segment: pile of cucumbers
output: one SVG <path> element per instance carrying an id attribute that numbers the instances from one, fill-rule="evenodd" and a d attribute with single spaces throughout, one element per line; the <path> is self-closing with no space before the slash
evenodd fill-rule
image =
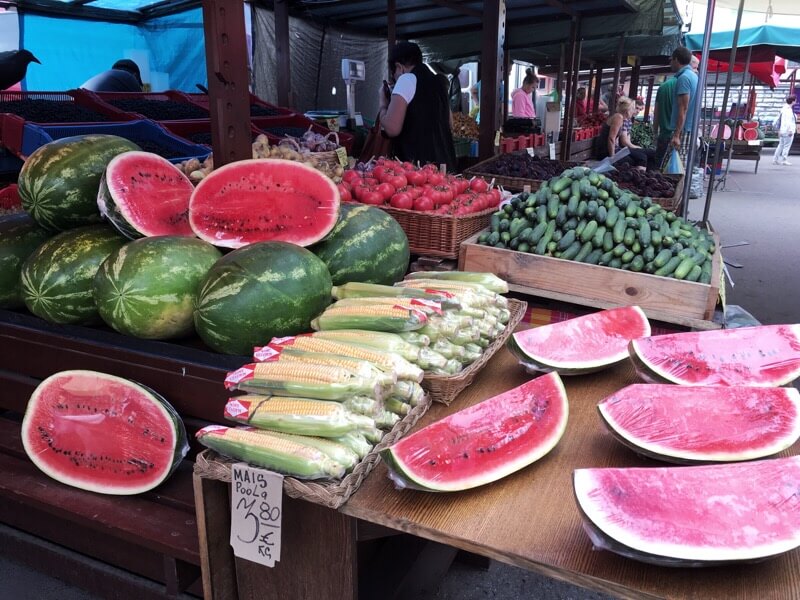
<path id="1" fill-rule="evenodd" d="M 521 193 L 492 215 L 490 228 L 478 237 L 479 244 L 570 260 L 697 282 L 711 283 L 712 254 L 717 250 L 711 234 L 656 204 L 648 197 L 640 197 L 617 186 L 612 180 L 585 167 L 574 167 L 545 182 L 536 193 Z"/>

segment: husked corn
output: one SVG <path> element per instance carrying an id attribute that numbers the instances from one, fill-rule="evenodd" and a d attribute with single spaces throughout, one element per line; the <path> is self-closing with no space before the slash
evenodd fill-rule
<path id="1" fill-rule="evenodd" d="M 272 379 L 278 379 L 296 382 L 306 382 L 311 381 L 325 383 L 346 383 L 353 377 L 352 373 L 344 368 L 317 364 L 295 363 L 284 361 L 257 363 L 254 370 L 255 378 Z"/>

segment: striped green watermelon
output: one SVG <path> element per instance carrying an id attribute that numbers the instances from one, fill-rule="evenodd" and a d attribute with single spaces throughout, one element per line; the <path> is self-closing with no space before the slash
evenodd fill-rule
<path id="1" fill-rule="evenodd" d="M 310 330 L 310 323 L 331 301 L 331 278 L 325 263 L 308 250 L 286 242 L 258 242 L 231 252 L 218 261 L 210 270 L 201 286 L 194 318 L 196 330 L 205 343 L 214 350 L 229 354 L 250 355 L 254 346 L 265 345 L 272 338 L 300 333 Z"/>
<path id="2" fill-rule="evenodd" d="M 140 149 L 137 145 L 121 137 L 109 135 L 84 135 L 64 138 L 45 144 L 30 155 L 22 167 L 18 181 L 18 189 L 23 207 L 43 228 L 53 231 L 60 231 L 84 225 L 101 222 L 97 199 L 101 177 L 107 165 L 113 157 L 123 152 Z"/>
<path id="3" fill-rule="evenodd" d="M 333 285 L 341 285 L 348 282 L 362 282 L 382 284 L 392 284 L 402 279 L 408 268 L 410 257 L 409 243 L 406 234 L 394 218 L 384 211 L 367 205 L 346 203 L 341 205 L 339 221 L 324 240 L 310 249 L 326 263 L 331 274 Z"/>
<path id="4" fill-rule="evenodd" d="M 23 262 L 41 244 L 52 235 L 37 225 L 30 216 L 25 213 L 12 214 L 0 219 L 0 308 L 18 308 L 24 306 L 20 291 L 20 273 Z"/>
<path id="5" fill-rule="evenodd" d="M 133 241 L 112 252 L 100 267 L 94 279 L 94 296 L 98 311 L 103 320 L 113 328 L 124 334 L 147 339 L 167 339 L 187 336 L 193 333 L 193 312 L 200 283 L 214 263 L 221 257 L 221 253 L 212 245 L 197 239 L 178 236 L 158 236 Z"/>
<path id="6" fill-rule="evenodd" d="M 43 243 L 23 264 L 20 277 L 23 302 L 32 313 L 52 323 L 65 324 L 92 324 L 100 321 L 93 295 L 93 280 L 100 265 L 113 251 L 125 244 L 126 240 L 110 227 L 105 225 L 90 225 L 61 233 Z"/>

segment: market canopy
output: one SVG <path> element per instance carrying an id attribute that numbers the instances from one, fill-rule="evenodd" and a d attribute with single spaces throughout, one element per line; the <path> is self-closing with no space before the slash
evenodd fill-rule
<path id="1" fill-rule="evenodd" d="M 798 29 L 767 24 L 760 26 L 740 30 L 737 47 L 744 48 L 753 47 L 755 52 L 758 46 L 768 46 L 772 48 L 773 54 L 788 60 L 800 61 L 800 38 L 798 38 Z M 710 50 L 728 50 L 732 47 L 734 32 L 730 31 L 714 32 L 711 37 Z M 686 36 L 686 45 L 690 50 L 697 51 L 701 50 L 704 34 L 691 34 Z M 790 2 L 800 10 L 800 2 L 793 0 Z"/>

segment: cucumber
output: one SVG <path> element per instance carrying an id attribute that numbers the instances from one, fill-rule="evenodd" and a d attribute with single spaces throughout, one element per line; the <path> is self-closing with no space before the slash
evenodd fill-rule
<path id="1" fill-rule="evenodd" d="M 584 219 L 580 221 L 579 222 L 575 229 L 576 235 L 580 236 L 580 235 L 583 231 L 588 223 L 589 222 Z"/>
<path id="2" fill-rule="evenodd" d="M 570 196 L 568 202 L 566 206 L 567 213 L 569 216 L 573 216 L 577 215 L 577 210 L 580 198 L 574 195 Z"/>
<path id="3" fill-rule="evenodd" d="M 568 230 L 561 238 L 558 244 L 557 249 L 563 251 L 565 250 L 575 242 L 577 236 L 576 234 L 576 230 Z"/>
<path id="4" fill-rule="evenodd" d="M 506 244 L 508 244 L 508 243 L 511 239 L 510 233 L 506 231 L 507 232 L 501 232 L 500 235 L 500 240 Z"/>
<path id="5" fill-rule="evenodd" d="M 569 198 L 571 194 L 571 190 L 570 188 L 566 188 L 560 192 L 555 196 L 559 198 L 559 199 L 565 201 Z"/>
<path id="6" fill-rule="evenodd" d="M 630 248 L 633 244 L 636 238 L 636 231 L 632 228 L 628 227 L 625 231 L 623 238 L 623 242 L 626 246 Z"/>
<path id="7" fill-rule="evenodd" d="M 603 237 L 603 249 L 607 252 L 612 250 L 614 246 L 613 236 L 612 232 L 607 230 Z"/>
<path id="8" fill-rule="evenodd" d="M 536 219 L 537 223 L 542 223 L 547 221 L 547 208 L 544 204 L 537 207 L 536 212 Z"/>
<path id="9" fill-rule="evenodd" d="M 513 213 L 515 209 L 514 208 L 511 204 L 507 204 L 501 209 L 507 214 L 505 215 L 509 216 Z"/>
<path id="10" fill-rule="evenodd" d="M 691 248 L 684 248 L 677 253 L 677 256 L 683 259 L 689 258 L 694 256 L 695 255 L 695 251 Z"/>
<path id="11" fill-rule="evenodd" d="M 598 229 L 598 223 L 594 220 L 590 220 L 580 235 L 580 240 L 585 243 L 591 241 Z"/>
<path id="12" fill-rule="evenodd" d="M 547 244 L 546 249 L 547 253 L 552 254 L 555 252 L 557 246 L 557 242 L 553 241 L 551 241 Z"/>
<path id="13" fill-rule="evenodd" d="M 663 276 L 667 276 L 672 275 L 682 261 L 679 257 L 673 256 L 664 266 L 656 270 L 655 275 Z"/>
<path id="14" fill-rule="evenodd" d="M 487 240 L 487 244 L 491 246 L 495 246 L 499 241 L 500 234 L 499 231 L 493 231 L 489 236 Z"/>
<path id="15" fill-rule="evenodd" d="M 560 202 L 559 197 L 554 195 L 549 198 L 547 205 L 547 217 L 550 219 L 555 219 L 558 213 Z"/>
<path id="16" fill-rule="evenodd" d="M 571 183 L 571 179 L 563 174 L 562 176 L 551 185 L 551 190 L 556 194 L 567 188 Z"/>
<path id="17" fill-rule="evenodd" d="M 634 258 L 636 256 L 633 251 L 629 250 L 625 251 L 621 257 L 620 257 L 623 264 L 627 264 L 631 262 Z"/>
<path id="18" fill-rule="evenodd" d="M 608 210 L 607 210 L 606 206 L 602 204 L 598 206 L 596 217 L 597 222 L 602 224 L 606 222 Z"/>
<path id="19" fill-rule="evenodd" d="M 656 269 L 656 268 L 652 262 L 647 262 L 644 267 L 644 272 L 650 274 L 654 274 Z"/>
<path id="20" fill-rule="evenodd" d="M 686 277 L 686 281 L 698 282 L 702 272 L 702 267 L 699 265 L 694 265 L 691 270 Z"/>
<path id="21" fill-rule="evenodd" d="M 525 217 L 530 220 L 535 221 L 536 217 L 536 208 L 531 206 L 525 208 L 524 213 Z"/>
<path id="22" fill-rule="evenodd" d="M 646 218 L 640 216 L 639 221 L 639 240 L 642 246 L 646 247 L 650 246 L 652 239 L 652 234 L 650 225 Z"/>
<path id="23" fill-rule="evenodd" d="M 633 258 L 630 264 L 630 270 L 636 272 L 640 272 L 643 270 L 645 261 L 642 256 L 638 255 Z"/>
<path id="24" fill-rule="evenodd" d="M 590 241 L 586 241 L 581 247 L 580 250 L 576 256 L 575 256 L 574 260 L 578 262 L 583 262 L 588 255 L 592 251 L 593 247 Z"/>
<path id="25" fill-rule="evenodd" d="M 607 227 L 612 228 L 614 227 L 620 215 L 620 211 L 618 207 L 614 206 L 608 209 L 606 218 L 605 223 Z"/>
<path id="26" fill-rule="evenodd" d="M 530 250 L 530 246 L 527 242 L 524 242 L 520 243 L 517 249 L 520 252 L 528 253 Z"/>
<path id="27" fill-rule="evenodd" d="M 514 238 L 510 240 L 509 244 L 509 248 L 512 250 L 517 250 L 520 243 L 520 242 L 519 238 Z"/>
<path id="28" fill-rule="evenodd" d="M 592 241 L 594 248 L 603 248 L 603 242 L 606 231 L 606 227 L 604 225 L 600 225 L 594 235 Z"/>
<path id="29" fill-rule="evenodd" d="M 602 265 L 608 265 L 613 258 L 614 258 L 613 253 L 614 252 L 609 251 L 605 251 L 601 256 L 599 260 L 599 264 Z"/>
<path id="30" fill-rule="evenodd" d="M 490 235 L 490 232 L 486 231 L 485 231 L 479 235 L 478 240 L 478 244 L 486 244 Z"/>
<path id="31" fill-rule="evenodd" d="M 694 266 L 699 266 L 695 264 L 694 258 L 692 256 L 685 258 L 683 258 L 677 267 L 674 272 L 675 278 L 681 280 L 686 278 L 691 271 Z M 702 266 L 701 269 L 702 272 Z"/>
<path id="32" fill-rule="evenodd" d="M 684 248 L 683 244 L 676 242 L 670 246 L 670 249 L 673 255 L 674 256 L 678 255 Z"/>
<path id="33" fill-rule="evenodd" d="M 632 217 L 636 216 L 639 205 L 638 201 L 631 201 L 626 207 L 625 212 L 626 217 Z"/>
<path id="34" fill-rule="evenodd" d="M 526 241 L 532 244 L 537 244 L 544 234 L 548 226 L 548 222 L 542 222 L 537 225 L 533 229 Z"/>
<path id="35" fill-rule="evenodd" d="M 588 202 L 585 200 L 580 200 L 579 205 L 578 203 L 577 214 L 578 218 L 584 218 L 586 215 L 587 210 L 588 206 Z"/>
<path id="36" fill-rule="evenodd" d="M 565 233 L 560 229 L 556 228 L 553 235 L 551 239 L 551 241 L 559 242 Z"/>
<path id="37" fill-rule="evenodd" d="M 622 256 L 624 253 L 628 251 L 627 247 L 623 244 L 621 243 L 614 247 L 612 251 L 614 256 L 618 258 Z"/>
<path id="38" fill-rule="evenodd" d="M 625 219 L 618 219 L 612 231 L 613 235 L 613 239 L 615 243 L 619 243 L 623 242 L 626 230 L 626 224 Z"/>
<path id="39" fill-rule="evenodd" d="M 672 252 L 668 249 L 664 249 L 659 252 L 657 256 L 653 260 L 653 265 L 658 269 L 663 267 L 672 257 Z"/>
<path id="40" fill-rule="evenodd" d="M 576 228 L 578 224 L 578 219 L 574 216 L 569 218 L 566 222 L 563 227 L 564 230 L 574 229 Z"/>
<path id="41" fill-rule="evenodd" d="M 609 199 L 609 193 L 605 189 L 601 189 L 597 191 L 598 199 L 604 201 L 608 199 Z"/>
<path id="42" fill-rule="evenodd" d="M 622 267 L 622 261 L 618 258 L 614 258 L 610 261 L 609 265 L 610 267 L 618 269 Z"/>
<path id="43" fill-rule="evenodd" d="M 581 244 L 579 241 L 575 241 L 571 246 L 562 252 L 560 258 L 567 260 L 572 260 L 576 257 L 579 252 L 581 248 Z"/>
<path id="44" fill-rule="evenodd" d="M 498 242 L 494 247 L 498 249 L 504 249 L 506 248 L 506 244 L 502 242 Z"/>
<path id="45" fill-rule="evenodd" d="M 629 248 L 636 254 L 640 254 L 642 252 L 642 248 L 640 243 L 638 240 L 634 240 L 634 241 L 633 245 Z"/>
<path id="46" fill-rule="evenodd" d="M 490 227 L 492 231 L 499 231 L 500 221 L 500 217 L 505 214 L 499 211 L 492 214 L 490 218 Z"/>
<path id="47" fill-rule="evenodd" d="M 651 232 L 651 242 L 652 246 L 660 246 L 662 242 L 662 237 L 660 231 L 656 230 Z"/>
<path id="48" fill-rule="evenodd" d="M 567 210 L 566 205 L 561 204 L 559 208 L 556 217 L 556 222 L 557 226 L 561 227 L 566 223 L 567 219 Z"/>
<path id="49" fill-rule="evenodd" d="M 530 227 L 526 227 L 519 235 L 517 239 L 519 239 L 521 243 L 524 242 L 528 242 L 530 241 L 530 237 L 533 231 L 534 230 Z"/>
<path id="50" fill-rule="evenodd" d="M 555 220 L 548 222 L 545 232 L 537 244 L 535 249 L 535 253 L 540 255 L 544 254 L 547 248 L 548 243 L 550 242 L 555 231 Z"/>
<path id="51" fill-rule="evenodd" d="M 583 262 L 590 264 L 598 264 L 602 253 L 602 249 L 596 248 L 590 252 L 586 257 Z"/>
<path id="52" fill-rule="evenodd" d="M 587 218 L 593 219 L 596 217 L 597 213 L 599 207 L 597 202 L 591 199 L 587 204 L 586 214 Z"/>
<path id="53" fill-rule="evenodd" d="M 701 268 L 701 274 L 699 278 L 699 283 L 711 284 L 711 277 L 712 273 L 711 269 L 712 261 L 706 261 Z"/>
<path id="54" fill-rule="evenodd" d="M 642 255 L 644 262 L 650 262 L 654 260 L 655 256 L 655 249 L 653 246 L 649 246 L 644 249 Z"/>
<path id="55" fill-rule="evenodd" d="M 530 226 L 530 224 L 527 219 L 521 218 L 516 219 L 512 220 L 509 230 L 512 239 L 517 238 L 522 231 Z"/>
<path id="56" fill-rule="evenodd" d="M 501 232 L 506 232 L 509 230 L 510 226 L 510 222 L 508 219 L 504 219 L 500 221 L 499 230 Z"/>

